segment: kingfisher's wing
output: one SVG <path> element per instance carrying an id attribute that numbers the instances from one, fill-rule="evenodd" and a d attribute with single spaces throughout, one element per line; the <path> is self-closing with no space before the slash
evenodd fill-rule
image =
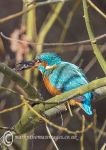
<path id="1" fill-rule="evenodd" d="M 68 91 L 76 88 L 80 86 L 88 83 L 86 78 L 83 72 L 82 72 L 80 68 L 73 64 L 66 62 L 61 62 L 63 63 L 59 64 L 57 68 L 55 69 L 54 70 L 50 76 L 49 75 L 49 79 L 53 86 L 57 87 L 56 88 L 62 92 Z"/>
<path id="2" fill-rule="evenodd" d="M 66 62 L 61 62 L 63 63 L 59 64 L 57 68 L 53 70 L 54 71 L 50 74 L 49 79 L 52 85 L 57 89 L 62 92 L 65 92 L 76 88 L 82 86 L 80 85 L 84 85 L 88 83 L 88 82 L 84 74 L 80 68 L 73 64 Z M 83 101 L 82 105 L 82 109 L 89 115 L 92 115 L 91 104 L 90 102 L 92 97 L 92 93 L 91 92 L 87 92 L 89 93 L 86 93 L 82 96 L 78 97 L 79 100 Z"/>

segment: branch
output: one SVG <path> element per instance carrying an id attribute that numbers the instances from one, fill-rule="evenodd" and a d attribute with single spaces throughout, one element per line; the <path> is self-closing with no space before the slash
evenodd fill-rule
<path id="1" fill-rule="evenodd" d="M 29 83 L 20 76 L 20 75 L 13 71 L 13 69 L 11 69 L 3 63 L 0 63 L 0 72 L 1 72 L 15 82 L 26 92 L 29 97 L 34 98 L 40 98 L 40 96 L 36 88 L 35 88 Z"/>
<path id="2" fill-rule="evenodd" d="M 7 130 L 14 131 L 14 129 L 9 127 L 0 126 L 0 130 Z"/>
<path id="3" fill-rule="evenodd" d="M 1 114 L 5 113 L 10 112 L 19 108 L 25 105 L 26 104 L 22 103 L 21 104 L 14 106 L 13 107 L 1 110 L 0 113 Z"/>
<path id="4" fill-rule="evenodd" d="M 99 63 L 105 74 L 106 74 L 106 62 L 103 56 L 102 55 L 100 50 L 97 44 L 96 45 L 96 40 L 94 36 L 94 34 L 91 27 L 90 22 L 88 11 L 87 0 L 83 0 L 83 4 L 84 14 L 85 21 L 87 30 L 91 43 L 93 50 L 94 53 Z"/>
<path id="5" fill-rule="evenodd" d="M 59 149 L 54 139 L 53 138 L 49 128 L 46 122 L 45 126 L 46 124 L 46 129 L 49 136 L 50 137 L 53 144 L 56 150 L 60 150 Z"/>
<path id="6" fill-rule="evenodd" d="M 8 16 L 1 19 L 0 20 L 0 24 L 1 24 L 8 21 L 18 17 L 24 14 L 29 12 L 31 10 L 37 7 L 47 5 L 53 3 L 58 3 L 63 1 L 61 0 L 51 0 L 53 1 L 48 0 L 47 1 L 41 2 L 39 2 L 32 6 L 32 5 L 26 9 L 14 14 Z M 66 2 L 70 0 L 65 0 L 62 2 Z"/>
<path id="7" fill-rule="evenodd" d="M 59 43 L 63 42 L 67 33 L 67 32 L 70 27 L 70 25 L 73 19 L 73 17 L 78 9 L 79 6 L 81 2 L 81 0 L 77 0 L 73 6 L 70 10 L 67 16 L 64 27 L 63 26 L 63 30 L 60 36 Z"/>
<path id="8" fill-rule="evenodd" d="M 81 144 L 81 150 L 84 150 L 84 132 L 83 132 L 80 138 L 80 144 L 81 142 L 80 146 Z M 84 131 L 85 127 L 85 118 L 83 114 L 82 119 L 82 131 Z"/>
<path id="9" fill-rule="evenodd" d="M 63 127 L 61 127 L 61 126 L 54 123 L 48 120 L 47 118 L 43 117 L 44 116 L 39 113 L 27 103 L 26 98 L 25 100 L 23 96 L 21 96 L 21 99 L 24 104 L 28 107 L 31 112 L 31 114 L 32 112 L 34 116 L 35 114 L 35 118 L 37 115 L 38 119 L 39 119 L 43 121 L 49 125 L 61 131 L 63 131 L 69 134 L 74 134 L 74 135 L 86 132 L 87 131 L 91 128 L 93 124 L 91 122 L 83 131 L 81 130 L 72 131 L 67 128 Z"/>
<path id="10" fill-rule="evenodd" d="M 88 44 L 92 41 L 91 40 L 87 40 L 72 42 L 66 43 L 62 42 L 64 43 L 38 43 L 26 41 L 17 39 L 14 39 L 7 36 L 3 33 L 1 31 L 0 35 L 5 39 L 11 41 L 17 41 L 17 42 L 29 44 L 34 45 L 50 46 L 71 46 L 75 45 Z M 100 35 L 96 37 L 95 36 L 96 41 L 100 41 L 102 39 L 106 38 L 106 34 L 101 34 L 103 35 Z"/>
<path id="11" fill-rule="evenodd" d="M 55 107 L 56 105 L 57 107 L 57 103 L 53 104 L 53 102 L 58 102 L 58 104 L 63 103 L 73 98 L 74 97 L 82 95 L 87 92 L 92 91 L 95 89 L 99 88 L 100 87 L 106 86 L 106 77 L 104 78 L 98 79 L 89 83 L 90 84 L 84 85 L 82 86 L 73 90 L 66 92 L 62 94 L 49 99 L 49 100 L 46 101 L 49 102 L 49 104 L 42 104 L 36 105 L 32 108 L 37 111 L 36 112 L 40 113 L 44 113 L 49 116 L 51 116 L 56 112 L 53 112 L 53 108 L 51 112 L 51 108 Z M 27 132 L 28 131 L 34 127 L 36 126 L 39 121 L 38 117 L 34 117 L 36 116 L 30 111 L 28 111 L 19 121 L 15 126 L 15 128 L 16 132 L 20 134 L 23 133 Z M 51 102 L 51 105 L 50 103 Z"/>
<path id="12" fill-rule="evenodd" d="M 99 88 L 95 90 L 94 97 L 94 99 L 96 102 L 101 100 L 102 99 L 106 97 L 106 86 Z"/>
<path id="13" fill-rule="evenodd" d="M 42 26 L 38 36 L 38 38 L 37 42 L 42 44 L 38 45 L 36 45 L 37 53 L 37 55 L 41 53 L 42 51 L 42 47 L 45 39 L 49 31 L 56 20 L 64 5 L 64 3 L 58 3 L 55 8 L 53 13 L 50 15 L 50 13 L 47 17 L 47 19 L 49 15 L 49 19 L 48 20 L 46 19 Z"/>
<path id="14" fill-rule="evenodd" d="M 91 0 L 87 0 L 87 1 L 91 7 L 95 10 L 105 19 L 106 19 L 106 14 L 103 13 Z"/>

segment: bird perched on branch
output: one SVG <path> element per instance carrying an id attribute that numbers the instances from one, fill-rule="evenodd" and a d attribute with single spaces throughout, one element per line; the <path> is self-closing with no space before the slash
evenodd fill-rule
<path id="1" fill-rule="evenodd" d="M 87 84 L 88 82 L 86 77 L 82 71 L 79 67 L 71 63 L 63 61 L 58 55 L 52 52 L 47 52 L 49 53 L 43 53 L 36 57 L 37 58 L 31 61 L 27 61 L 23 63 L 20 63 L 16 70 L 20 71 L 27 68 L 31 68 L 35 69 L 36 68 L 41 72 L 45 86 L 50 93 L 54 96 L 70 90 L 74 89 L 83 85 Z M 71 105 L 77 105 L 81 107 L 88 115 L 92 115 L 91 104 L 92 94 L 93 93 L 89 92 L 84 94 L 83 95 L 70 100 L 69 103 Z"/>

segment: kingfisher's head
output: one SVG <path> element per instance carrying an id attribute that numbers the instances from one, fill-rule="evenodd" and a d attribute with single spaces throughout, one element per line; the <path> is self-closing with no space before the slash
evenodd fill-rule
<path id="1" fill-rule="evenodd" d="M 37 66 L 38 70 L 39 70 L 43 73 L 45 70 L 49 70 L 55 68 L 60 62 L 61 64 L 61 59 L 57 54 L 52 52 L 47 52 L 49 53 L 43 53 L 39 55 L 35 58 L 36 62 L 33 67 L 34 68 L 36 68 Z"/>
<path id="2" fill-rule="evenodd" d="M 23 70 L 29 68 L 36 69 L 34 68 L 38 68 L 38 71 L 39 69 L 41 73 L 45 72 L 45 70 L 49 70 L 54 68 L 59 64 L 61 63 L 61 59 L 56 53 L 52 52 L 46 52 L 48 53 L 43 53 L 37 56 L 36 57 L 35 59 L 31 61 L 27 61 L 22 64 L 21 62 L 21 68 L 23 68 L 18 71 Z M 23 67 L 26 66 L 25 68 Z"/>

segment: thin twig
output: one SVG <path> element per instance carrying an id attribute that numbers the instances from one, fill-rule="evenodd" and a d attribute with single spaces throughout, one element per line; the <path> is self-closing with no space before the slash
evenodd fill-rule
<path id="1" fill-rule="evenodd" d="M 50 137 L 53 144 L 56 149 L 56 150 L 60 150 L 59 149 L 55 141 L 52 136 L 48 126 L 46 122 L 46 128 L 47 132 Z"/>
<path id="2" fill-rule="evenodd" d="M 47 17 L 48 19 L 49 20 L 45 19 L 45 21 L 42 26 L 39 33 L 37 42 L 41 44 L 40 45 L 36 45 L 37 55 L 41 53 L 42 52 L 43 44 L 48 33 L 51 28 L 55 22 L 59 15 L 59 14 L 61 11 L 64 5 L 64 3 L 58 3 L 55 7 L 54 12 L 49 14 Z"/>
<path id="3" fill-rule="evenodd" d="M 14 14 L 8 16 L 1 19 L 0 20 L 0 24 L 13 19 L 18 17 L 24 14 L 29 12 L 31 10 L 37 7 L 48 5 L 54 3 L 58 3 L 63 1 L 59 0 L 51 0 L 53 1 L 48 0 L 47 1 L 39 2 L 34 5 L 32 5 L 26 9 Z M 65 0 L 64 2 L 71 1 L 69 0 Z"/>
<path id="4" fill-rule="evenodd" d="M 105 20 L 106 18 L 106 14 L 103 13 L 91 0 L 87 0 L 87 1 L 93 9 L 97 11 Z"/>
<path id="5" fill-rule="evenodd" d="M 69 114 L 68 114 L 65 119 L 64 122 L 64 126 L 65 128 L 68 124 L 70 120 L 70 118 Z M 53 145 L 52 142 L 50 142 L 46 149 L 48 150 L 52 150 L 53 149 Z M 59 136 L 64 132 L 59 130 L 58 130 L 57 133 L 58 137 Z M 58 139 L 57 137 L 55 141 L 58 141 Z"/>
<path id="6" fill-rule="evenodd" d="M 101 129 L 97 129 L 99 128 L 96 129 L 98 134 L 103 134 L 101 135 L 106 137 L 106 132 L 101 132 Z"/>
<path id="7" fill-rule="evenodd" d="M 63 42 L 64 39 L 69 27 L 70 27 L 70 24 L 76 11 L 77 10 L 79 5 L 80 5 L 81 1 L 82 0 L 77 0 L 74 5 L 70 10 L 70 11 L 67 16 L 65 25 L 63 30 L 60 36 L 60 38 L 59 42 Z"/>
<path id="8" fill-rule="evenodd" d="M 62 32 L 60 36 L 59 43 L 62 43 L 64 40 L 66 35 L 69 28 L 74 15 L 75 15 L 75 13 L 77 10 L 81 2 L 81 0 L 77 0 L 77 2 L 76 0 L 73 6 L 70 10 L 67 16 L 64 27 L 63 28 Z M 62 45 L 56 50 L 59 51 L 59 48 L 60 50 Z"/>
<path id="9" fill-rule="evenodd" d="M 72 60 L 71 62 L 75 64 L 76 64 L 79 59 L 80 59 L 82 54 L 84 50 L 84 46 L 82 44 L 81 47 L 80 45 L 76 54 Z"/>
<path id="10" fill-rule="evenodd" d="M 9 89 L 5 87 L 0 86 L 0 90 L 5 90 L 14 94 L 15 94 L 19 95 L 20 94 L 11 89 Z"/>
<path id="11" fill-rule="evenodd" d="M 84 150 L 84 134 L 83 132 L 80 138 L 81 148 L 81 150 Z M 82 119 L 82 131 L 84 131 L 85 127 L 85 118 L 83 114 Z"/>
<path id="12" fill-rule="evenodd" d="M 106 148 L 106 143 L 104 143 L 100 150 L 105 150 Z"/>
<path id="13" fill-rule="evenodd" d="M 69 111 L 70 116 L 73 117 L 73 114 L 71 109 L 70 106 L 69 102 L 67 102 L 67 106 Z"/>
<path id="14" fill-rule="evenodd" d="M 46 1 L 39 2 L 34 5 L 29 5 L 31 6 L 26 9 L 18 12 L 14 14 L 8 16 L 1 19 L 0 20 L 0 24 L 13 19 L 18 17 L 24 14 L 29 12 L 31 10 L 37 7 L 44 6 L 49 4 L 62 2 L 61 0 L 51 0 L 53 1 L 48 0 Z M 71 0 L 64 0 L 63 2 L 66 2 Z"/>
<path id="15" fill-rule="evenodd" d="M 14 128 L 7 127 L 1 126 L 0 125 L 0 129 L 3 130 L 7 130 L 14 131 Z"/>
<path id="16" fill-rule="evenodd" d="M 0 111 L 0 115 L 1 114 L 5 113 L 10 112 L 19 108 L 25 105 L 26 104 L 22 103 L 16 106 L 11 107 Z"/>
<path id="17" fill-rule="evenodd" d="M 94 123 L 93 127 L 94 133 L 94 138 L 95 146 L 95 150 L 98 150 L 98 146 L 97 137 L 96 126 L 97 122 L 97 118 L 96 111 L 94 113 Z"/>
<path id="18" fill-rule="evenodd" d="M 103 125 L 101 129 L 100 128 L 101 133 L 100 131 L 99 134 L 97 138 L 97 141 L 98 143 L 101 137 L 103 132 L 104 132 L 106 125 L 106 120 L 105 120 Z"/>
<path id="19" fill-rule="evenodd" d="M 69 43 L 71 42 L 67 43 L 38 43 L 32 42 L 21 40 L 11 38 L 3 34 L 5 33 L 1 32 L 0 35 L 4 38 L 10 41 L 15 41 L 23 43 L 29 43 L 27 44 L 37 45 L 50 46 L 60 46 L 58 45 L 62 46 L 60 45 L 65 46 L 70 46 L 77 45 L 88 44 L 92 41 L 90 40 L 86 40 L 75 42 L 73 42 Z M 98 41 L 104 38 L 106 38 L 106 34 L 102 34 L 102 35 L 95 37 L 96 41 Z"/>

